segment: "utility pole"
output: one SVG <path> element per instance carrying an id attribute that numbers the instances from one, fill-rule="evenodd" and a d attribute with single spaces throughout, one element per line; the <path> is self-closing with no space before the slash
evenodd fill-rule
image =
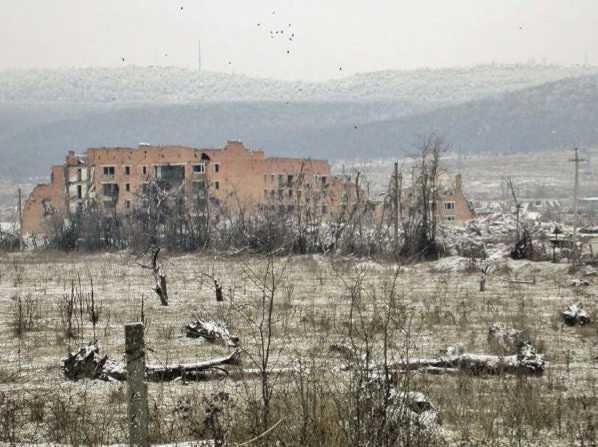
<path id="1" fill-rule="evenodd" d="M 399 211 L 400 207 L 399 186 L 399 175 L 398 162 L 394 162 L 394 193 L 393 197 L 394 201 L 394 211 L 393 215 L 394 227 L 394 236 L 395 250 L 398 250 L 399 232 Z"/>
<path id="2" fill-rule="evenodd" d="M 18 189 L 18 207 L 17 212 L 18 212 L 19 234 L 19 250 L 22 251 L 24 247 L 23 234 L 22 230 L 23 226 L 22 204 L 22 191 L 20 186 Z"/>
<path id="3" fill-rule="evenodd" d="M 577 250 L 577 231 L 579 223 L 578 216 L 578 204 L 579 182 L 579 164 L 585 160 L 580 158 L 577 146 L 574 150 L 574 158 L 568 161 L 575 163 L 574 182 L 574 218 L 573 239 L 574 263 L 576 263 L 578 255 Z"/>

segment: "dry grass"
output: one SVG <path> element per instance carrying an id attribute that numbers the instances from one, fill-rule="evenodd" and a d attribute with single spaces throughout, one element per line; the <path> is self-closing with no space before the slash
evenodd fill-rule
<path id="1" fill-rule="evenodd" d="M 163 308 L 151 290 L 153 279 L 126 254 L 81 255 L 43 252 L 3 256 L 0 266 L 0 442 L 64 442 L 93 445 L 126 440 L 126 408 L 123 385 L 88 381 L 70 383 L 62 375 L 61 360 L 66 352 L 93 338 L 92 324 L 85 314 L 76 313 L 72 337 L 65 333 L 60 304 L 79 275 L 84 294 L 93 278 L 95 298 L 103 305 L 95 333 L 103 351 L 120 360 L 124 349 L 124 323 L 139 320 L 141 299 L 143 295 L 149 362 L 172 364 L 197 361 L 226 353 L 226 348 L 181 338 L 180 328 L 197 311 L 224 320 L 251 353 L 256 335 L 248 321 L 241 318 L 240 309 L 248 308 L 261 293 L 247 267 L 256 273 L 266 260 L 258 258 L 229 258 L 193 255 L 170 257 L 166 264 L 172 305 Z M 517 262 L 510 265 L 521 276 L 536 270 L 538 285 L 509 284 L 507 273 L 490 276 L 484 294 L 479 292 L 478 275 L 430 273 L 429 265 L 403 268 L 397 277 L 397 304 L 410 322 L 409 340 L 397 332 L 390 341 L 391 355 L 401 355 L 407 342 L 411 356 L 431 356 L 450 345 L 461 343 L 471 352 L 488 352 L 487 327 L 493 320 L 528 331 L 547 356 L 549 363 L 544 377 L 413 376 L 413 388 L 427 392 L 440 411 L 452 443 L 463 441 L 487 445 L 596 445 L 597 412 L 596 365 L 598 335 L 594 326 L 579 329 L 562 326 L 557 315 L 572 300 L 582 300 L 586 308 L 595 314 L 594 284 L 582 292 L 565 287 L 567 272 L 561 266 Z M 396 266 L 374 262 L 296 256 L 275 261 L 286 269 L 275 305 L 275 315 L 285 315 L 285 324 L 274 328 L 275 367 L 305 364 L 304 374 L 275 380 L 271 422 L 286 418 L 263 442 L 268 445 L 278 439 L 285 445 L 342 445 L 347 442 L 346 427 L 341 426 L 344 382 L 333 368 L 340 364 L 326 350 L 331 343 L 346 339 L 350 306 L 350 286 L 361 276 L 366 293 L 361 298 L 371 334 L 379 340 L 383 329 L 385 301 Z M 220 382 L 149 384 L 152 440 L 158 442 L 217 437 L 225 432 L 226 439 L 238 442 L 259 434 L 259 387 L 256 381 L 225 381 Z M 14 332 L 14 297 L 32 297 L 39 315 L 34 331 Z M 211 272 L 223 285 L 225 303 L 216 303 L 211 283 L 203 280 L 199 272 Z M 252 366 L 245 355 L 246 367 Z"/>

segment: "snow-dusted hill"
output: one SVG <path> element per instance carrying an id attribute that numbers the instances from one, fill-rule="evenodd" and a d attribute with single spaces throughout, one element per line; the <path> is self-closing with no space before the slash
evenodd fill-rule
<path id="1" fill-rule="evenodd" d="M 542 84 L 560 79 L 598 73 L 598 67 L 538 65 L 484 65 L 465 68 L 371 72 L 323 82 L 299 82 L 252 78 L 247 76 L 210 72 L 199 72 L 187 69 L 170 67 L 78 68 L 31 70 L 12 70 L 0 71 L 0 103 L 126 104 L 137 103 L 187 103 L 231 101 L 357 101 L 361 102 L 382 101 L 403 101 L 427 109 L 440 105 L 448 105 Z"/>
<path id="2" fill-rule="evenodd" d="M 175 143 L 201 147 L 222 145 L 227 139 L 241 139 L 251 147 L 261 147 L 269 154 L 335 159 L 395 158 L 416 151 L 422 137 L 431 132 L 441 135 L 451 147 L 471 152 L 497 152 L 538 151 L 557 148 L 598 146 L 598 74 L 579 78 L 562 80 L 417 114 L 407 113 L 395 103 L 302 103 L 258 102 L 154 105 L 150 104 L 83 114 L 56 122 L 35 126 L 0 140 L 4 163 L 0 167 L 0 176 L 44 175 L 50 163 L 61 161 L 67 149 L 84 150 L 88 146 L 136 145 L 141 141 L 162 144 Z"/>

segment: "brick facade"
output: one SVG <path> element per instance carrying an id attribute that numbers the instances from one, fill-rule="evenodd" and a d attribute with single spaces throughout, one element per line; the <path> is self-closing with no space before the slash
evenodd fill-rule
<path id="1" fill-rule="evenodd" d="M 200 201 L 205 200 L 219 207 L 252 212 L 260 205 L 276 206 L 287 211 L 292 210 L 294 204 L 307 201 L 325 215 L 338 208 L 345 189 L 345 181 L 331 176 L 331 169 L 327 161 L 318 160 L 266 157 L 263 151 L 247 149 L 241 142 L 230 141 L 221 149 L 201 149 L 179 146 L 153 146 L 142 144 L 137 148 L 89 148 L 82 156 L 69 151 L 63 165 L 53 166 L 50 184 L 37 185 L 25 203 L 23 217 L 23 234 L 45 233 L 45 220 L 51 213 L 67 217 L 87 201 L 94 200 L 106 209 L 124 212 L 135 206 L 135 201 L 145 184 L 154 179 L 160 179 L 185 192 L 186 196 Z"/>
<path id="2" fill-rule="evenodd" d="M 474 214 L 464 195 L 462 184 L 462 176 L 459 174 L 455 176 L 454 185 L 448 185 L 444 187 L 439 195 L 438 206 L 438 215 L 441 223 L 462 225 L 469 220 L 473 219 Z M 445 185 L 449 182 L 445 180 Z"/>

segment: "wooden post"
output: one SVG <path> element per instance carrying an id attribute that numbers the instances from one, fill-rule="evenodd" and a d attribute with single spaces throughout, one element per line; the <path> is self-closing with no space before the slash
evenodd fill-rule
<path id="1" fill-rule="evenodd" d="M 394 197 L 393 195 L 394 202 L 394 211 L 393 215 L 394 227 L 394 237 L 395 251 L 398 252 L 399 238 L 399 210 L 400 206 L 399 187 L 399 177 L 398 162 L 394 162 Z"/>
<path id="2" fill-rule="evenodd" d="M 22 251 L 24 247 L 23 234 L 23 224 L 22 203 L 22 191 L 20 187 L 18 189 L 18 211 L 19 233 L 19 250 Z"/>
<path id="3" fill-rule="evenodd" d="M 127 380 L 128 417 L 129 439 L 129 444 L 137 446 L 149 446 L 148 433 L 149 417 L 149 413 L 147 397 L 147 385 L 144 380 L 145 376 L 145 357 L 144 334 L 144 327 L 143 323 L 138 322 L 125 324 L 126 362 Z"/>

